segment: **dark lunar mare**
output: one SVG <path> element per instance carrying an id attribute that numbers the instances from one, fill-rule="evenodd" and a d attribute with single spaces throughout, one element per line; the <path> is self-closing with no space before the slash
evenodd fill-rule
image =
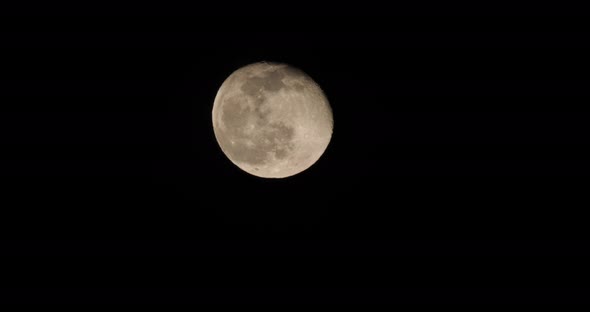
<path id="1" fill-rule="evenodd" d="M 285 74 L 279 70 L 267 71 L 263 76 L 259 77 L 254 77 L 250 78 L 244 83 L 240 89 L 246 94 L 254 97 L 259 94 L 263 90 L 265 91 L 276 92 L 287 86 L 281 81 L 285 76 Z"/>
<path id="2" fill-rule="evenodd" d="M 281 122 L 272 122 L 268 120 L 270 109 L 264 106 L 266 99 L 262 90 L 276 92 L 287 86 L 282 82 L 284 74 L 278 71 L 272 71 L 261 77 L 254 77 L 244 83 L 241 88 L 244 93 L 254 100 L 254 109 L 247 106 L 242 107 L 240 103 L 245 100 L 239 96 L 234 96 L 223 100 L 223 111 L 222 120 L 225 126 L 226 135 L 223 135 L 222 146 L 231 156 L 234 160 L 256 166 L 263 165 L 269 156 L 269 152 L 274 152 L 276 159 L 284 159 L 294 147 L 291 142 L 295 135 L 294 129 Z M 248 134 L 246 130 L 253 118 L 256 122 L 256 127 L 254 133 Z M 233 145 L 228 138 L 234 138 Z M 248 141 L 253 142 L 252 146 L 247 145 Z"/>

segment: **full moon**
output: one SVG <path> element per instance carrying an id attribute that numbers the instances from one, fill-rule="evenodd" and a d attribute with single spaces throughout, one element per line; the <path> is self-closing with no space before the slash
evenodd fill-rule
<path id="1" fill-rule="evenodd" d="M 304 72 L 286 64 L 261 62 L 248 65 L 233 72 L 222 84 L 215 98 L 212 113 L 213 128 L 216 139 L 223 152 L 231 162 L 244 171 L 256 176 L 266 178 L 283 178 L 295 175 L 311 167 L 323 154 L 331 139 L 333 128 L 333 117 L 330 105 L 322 89 Z"/>

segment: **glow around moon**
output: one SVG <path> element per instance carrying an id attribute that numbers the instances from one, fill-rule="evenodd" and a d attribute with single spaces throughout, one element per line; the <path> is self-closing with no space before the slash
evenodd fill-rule
<path id="1" fill-rule="evenodd" d="M 215 136 L 222 150 L 231 162 L 243 170 L 255 176 L 267 178 L 283 178 L 297 174 L 309 168 L 322 156 L 331 139 L 333 127 L 333 115 L 328 101 L 322 90 L 310 77 L 300 70 L 285 64 L 261 62 L 242 67 L 231 74 L 222 84 L 215 98 L 212 114 L 213 125 Z"/>

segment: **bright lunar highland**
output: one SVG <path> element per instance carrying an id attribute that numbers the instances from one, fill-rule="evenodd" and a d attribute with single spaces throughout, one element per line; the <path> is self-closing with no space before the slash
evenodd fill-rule
<path id="1" fill-rule="evenodd" d="M 231 74 L 222 84 L 215 98 L 212 113 L 213 127 L 216 139 L 225 155 L 238 167 L 255 176 L 266 178 L 282 178 L 295 175 L 311 167 L 323 154 L 331 139 L 333 128 L 333 117 L 330 105 L 322 89 L 304 72 L 286 64 L 261 62 L 242 67 Z"/>

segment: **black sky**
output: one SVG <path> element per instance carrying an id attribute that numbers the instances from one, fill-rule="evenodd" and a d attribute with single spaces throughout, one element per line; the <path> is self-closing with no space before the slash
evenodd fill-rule
<path id="1" fill-rule="evenodd" d="M 194 8 L 180 13 L 112 13 L 13 16 L 3 18 L 0 125 L 3 241 L 1 253 L 8 256 L 15 277 L 7 279 L 5 294 L 21 287 L 37 287 L 39 298 L 71 300 L 97 299 L 127 301 L 214 299 L 221 301 L 384 301 L 404 298 L 421 302 L 486 300 L 525 301 L 577 300 L 586 274 L 583 264 L 587 256 L 587 207 L 588 150 L 589 49 L 584 18 L 572 16 L 497 15 L 391 14 L 321 16 L 291 14 L 250 16 L 236 12 L 214 18 Z M 265 180 L 243 173 L 221 153 L 212 131 L 211 110 L 218 87 L 234 69 L 258 61 L 286 62 L 305 71 L 323 88 L 334 110 L 334 136 L 324 156 L 307 171 L 286 180 Z"/>

